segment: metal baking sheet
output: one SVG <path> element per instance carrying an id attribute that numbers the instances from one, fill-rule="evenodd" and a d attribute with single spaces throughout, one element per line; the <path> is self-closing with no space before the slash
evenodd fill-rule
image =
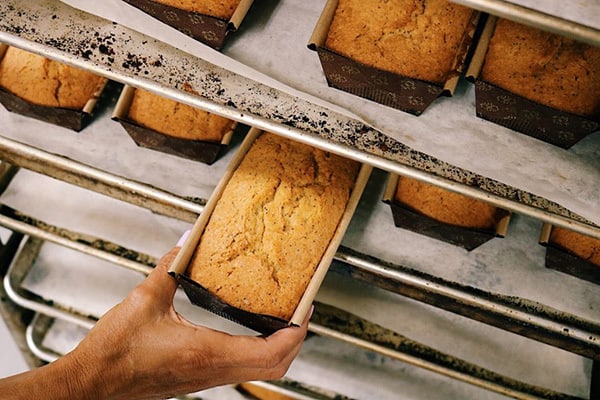
<path id="1" fill-rule="evenodd" d="M 481 121 L 469 111 L 473 103 L 473 87 L 466 83 L 459 87 L 452 101 L 439 101 L 428 116 L 414 117 L 390 110 L 329 88 L 324 84 L 317 56 L 304 47 L 320 11 L 320 3 L 276 2 L 253 8 L 257 23 L 244 25 L 244 34 L 233 40 L 223 54 L 209 51 L 184 35 L 146 20 L 118 2 L 69 2 L 106 16 L 131 28 L 154 36 L 177 47 L 173 48 L 115 24 L 73 11 L 59 2 L 50 0 L 32 5 L 18 5 L 28 9 L 18 18 L 12 13 L 5 38 L 23 47 L 93 69 L 116 80 L 141 86 L 230 117 L 338 152 L 402 174 L 414 174 L 421 179 L 434 181 L 441 186 L 446 185 L 492 202 L 508 201 L 507 208 L 548 219 L 558 215 L 560 224 L 570 220 L 599 222 L 599 206 L 595 200 L 596 186 L 591 182 L 599 182 L 597 135 L 566 152 Z M 110 57 L 91 47 L 85 35 L 93 35 L 97 32 L 99 40 L 110 42 Z M 40 25 L 33 33 L 24 19 L 38 14 L 49 26 Z M 203 99 L 181 90 L 187 83 L 194 92 L 208 99 Z M 148 59 L 150 54 L 162 54 L 159 69 L 155 60 Z M 72 33 L 67 41 L 55 39 L 64 31 Z M 475 182 L 483 191 L 455 182 Z M 176 80 L 164 71 L 187 71 L 176 75 Z M 195 57 L 198 53 L 211 64 Z M 87 22 L 83 30 L 78 26 L 83 21 Z M 582 217 L 568 213 L 563 206 Z"/>

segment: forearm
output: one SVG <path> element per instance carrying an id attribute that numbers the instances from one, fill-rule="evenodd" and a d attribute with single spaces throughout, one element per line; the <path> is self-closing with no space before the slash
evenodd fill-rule
<path id="1" fill-rule="evenodd" d="M 89 374 L 83 371 L 76 360 L 72 357 L 66 356 L 50 364 L 6 378 L 0 380 L 0 391 L 2 399 L 10 400 L 43 398 L 51 400 L 66 399 L 86 399 L 97 398 L 98 394 L 94 387 L 93 377 Z"/>

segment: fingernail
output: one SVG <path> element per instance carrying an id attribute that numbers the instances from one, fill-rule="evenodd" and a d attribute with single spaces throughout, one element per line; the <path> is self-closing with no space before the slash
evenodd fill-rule
<path id="1" fill-rule="evenodd" d="M 178 241 L 176 245 L 176 247 L 182 247 L 190 233 L 190 230 L 186 230 L 188 231 L 185 231 Z"/>

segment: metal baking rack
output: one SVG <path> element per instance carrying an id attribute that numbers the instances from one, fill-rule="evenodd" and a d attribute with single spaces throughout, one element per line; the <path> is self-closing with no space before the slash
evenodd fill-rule
<path id="1" fill-rule="evenodd" d="M 368 163 L 384 170 L 416 178 L 548 222 L 600 237 L 600 229 L 557 205 L 513 188 L 497 193 L 486 191 L 428 172 L 428 166 L 420 165 L 412 159 L 414 154 L 387 137 L 344 116 L 330 113 L 326 131 L 316 131 L 312 126 L 321 121 L 319 107 L 278 92 L 273 101 L 273 90 L 229 73 L 118 25 L 110 25 L 111 31 L 134 38 L 133 45 L 146 41 L 145 48 L 127 47 L 115 48 L 114 62 L 108 63 L 101 57 L 82 56 L 77 42 L 63 42 L 49 40 L 56 34 L 50 24 L 41 24 L 34 30 L 15 30 L 6 25 L 0 26 L 0 41 L 88 69 L 116 81 L 141 87 L 248 124 Z M 397 265 L 393 265 L 346 248 L 340 248 L 336 256 L 338 262 L 332 268 L 334 272 L 346 274 L 400 294 L 595 360 L 592 387 L 597 391 L 600 325 L 573 315 L 566 315 L 543 305 L 531 303 L 525 299 L 511 298 L 462 286 Z M 188 199 L 149 185 L 112 174 L 70 159 L 0 136 L 0 157 L 11 165 L 26 168 L 184 221 L 193 221 L 202 210 L 202 201 Z M 149 75 L 141 76 L 122 66 L 122 61 L 132 56 L 142 58 L 144 51 L 164 52 L 185 65 L 199 65 L 217 76 L 229 79 L 239 87 L 239 93 L 228 93 L 242 99 L 245 90 L 252 88 L 252 96 L 265 100 L 266 107 L 240 109 L 231 106 L 215 93 L 210 93 L 211 87 L 201 76 L 194 87 L 207 87 L 201 97 L 182 90 L 177 82 L 171 82 L 151 69 Z M 128 268 L 147 273 L 151 266 L 96 249 L 79 241 L 74 241 L 43 228 L 44 224 L 30 224 L 31 220 L 11 212 L 0 215 L 0 224 L 14 230 L 103 258 Z M 43 22 L 57 13 L 72 12 L 58 1 L 31 2 L 25 6 L 14 0 L 8 0 L 0 4 L 0 15 L 14 26 L 27 26 L 32 16 Z M 12 296 L 26 307 L 55 318 L 65 318 L 80 324 L 93 324 L 93 320 L 19 294 L 16 288 Z M 484 379 L 463 376 L 445 367 L 420 365 L 441 373 L 519 398 L 531 398 L 513 388 L 496 388 Z M 83 24 L 80 14 L 60 15 L 71 22 L 63 27 L 63 37 L 76 37 Z M 310 329 L 319 334 L 332 336 L 353 342 L 335 329 L 313 324 Z M 86 31 L 93 30 L 105 35 L 107 28 L 93 17 L 86 17 Z M 287 117 L 299 113 L 307 119 L 293 127 L 285 123 Z M 388 350 L 382 349 L 370 342 L 358 339 L 357 344 L 387 354 Z M 553 20 L 545 20 L 544 24 L 573 33 L 572 27 L 565 27 Z M 590 41 L 600 46 L 600 40 L 593 29 Z M 14 276 L 8 273 L 5 284 L 12 288 Z M 356 141 L 355 134 L 360 131 L 361 135 L 373 139 Z M 21 7 L 28 7 L 28 13 L 22 12 Z"/>
<path id="2" fill-rule="evenodd" d="M 446 354 L 339 309 L 317 302 L 309 328 L 310 332 L 349 344 L 491 391 L 519 399 L 540 399 L 545 398 L 574 399 L 578 398 L 518 381 Z M 22 287 L 21 283 L 31 268 L 45 240 L 66 245 L 68 240 L 79 244 L 73 248 L 81 252 L 113 262 L 122 267 L 145 273 L 149 272 L 154 261 L 151 257 L 131 251 L 124 252 L 121 247 L 118 253 L 127 253 L 126 258 L 109 251 L 86 244 L 90 237 L 47 225 L 42 234 L 37 227 L 14 224 L 19 230 L 26 234 L 25 238 L 13 260 L 4 279 L 4 287 L 8 295 L 16 304 L 36 312 L 36 316 L 32 320 L 26 331 L 26 341 L 31 351 L 37 356 L 46 361 L 52 361 L 59 355 L 39 344 L 53 319 L 64 321 L 90 330 L 94 325 L 97 318 L 85 315 L 48 299 L 44 299 Z M 283 380 L 265 384 L 297 394 L 299 399 L 317 399 L 338 398 L 335 393 L 326 398 L 327 391 L 309 387 L 296 383 Z M 106 250 L 120 247 L 106 243 Z M 97 244 L 99 239 L 91 240 Z"/>

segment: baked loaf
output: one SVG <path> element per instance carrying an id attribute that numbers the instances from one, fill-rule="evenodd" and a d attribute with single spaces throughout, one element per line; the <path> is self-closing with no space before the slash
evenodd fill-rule
<path id="1" fill-rule="evenodd" d="M 364 64 L 386 71 L 421 80 L 437 83 L 444 83 L 464 62 L 463 51 L 465 43 L 470 43 L 470 33 L 473 29 L 474 10 L 443 0 L 398 0 L 394 1 L 380 0 L 339 0 L 326 40 L 325 45 L 328 49 Z"/>
<path id="2" fill-rule="evenodd" d="M 549 241 L 587 261 L 599 266 L 600 266 L 600 240 L 566 229 L 554 226 L 552 229 Z"/>
<path id="3" fill-rule="evenodd" d="M 224 19 L 229 20 L 238 6 L 241 0 L 210 0 L 206 1 L 188 0 L 152 0 L 154 2 L 169 6 L 188 11 Z"/>
<path id="4" fill-rule="evenodd" d="M 142 126 L 167 135 L 184 139 L 220 142 L 225 134 L 232 128 L 233 122 L 228 119 L 170 99 L 136 88 L 128 113 L 128 119 Z"/>
<path id="5" fill-rule="evenodd" d="M 357 175 L 359 164 L 354 161 L 264 132 L 256 141 L 232 176 L 210 218 L 188 270 L 190 277 L 227 303 L 249 312 L 269 315 L 286 320 L 290 319 L 338 225 L 343 214 Z"/>
<path id="6" fill-rule="evenodd" d="M 600 48 L 592 46 L 504 19 L 498 19 L 489 45 L 480 76 L 481 79 L 530 100 L 558 110 L 585 116 L 600 115 Z"/>
<path id="7" fill-rule="evenodd" d="M 106 81 L 106 79 L 89 72 L 12 47 L 8 47 L 0 65 L 0 87 L 13 94 L 31 103 L 43 106 L 82 110 L 85 105 L 96 93 Z"/>
<path id="8" fill-rule="evenodd" d="M 506 211 L 481 201 L 422 182 L 406 177 L 400 177 L 395 197 L 396 201 L 421 214 L 440 222 L 460 227 L 476 229 L 494 229 L 496 224 L 502 216 L 506 215 Z"/>

